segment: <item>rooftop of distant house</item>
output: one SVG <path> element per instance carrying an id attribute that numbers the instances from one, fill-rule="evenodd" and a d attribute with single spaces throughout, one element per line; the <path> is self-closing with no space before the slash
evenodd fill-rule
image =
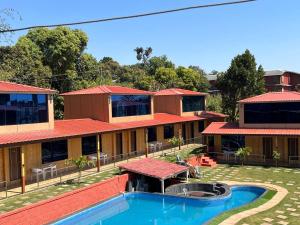
<path id="1" fill-rule="evenodd" d="M 268 70 L 270 71 L 265 71 L 265 75 L 263 76 L 280 76 L 284 74 L 285 73 L 289 73 L 296 74 L 300 75 L 300 74 L 299 72 L 284 70 Z"/>

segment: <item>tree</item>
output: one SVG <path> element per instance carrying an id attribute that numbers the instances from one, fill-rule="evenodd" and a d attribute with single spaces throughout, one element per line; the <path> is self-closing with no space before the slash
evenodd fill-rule
<path id="1" fill-rule="evenodd" d="M 276 167 L 278 167 L 278 161 L 279 161 L 281 156 L 280 152 L 276 151 L 273 151 L 273 152 L 272 156 L 276 163 Z"/>
<path id="2" fill-rule="evenodd" d="M 176 70 L 177 75 L 179 79 L 178 86 L 181 88 L 196 91 L 200 91 L 205 92 L 208 90 L 209 84 L 207 79 L 204 75 L 199 68 L 195 67 L 186 68 L 181 66 L 179 66 Z"/>
<path id="3" fill-rule="evenodd" d="M 243 166 L 244 164 L 245 158 L 251 154 L 252 150 L 252 148 L 250 147 L 242 147 L 244 148 L 239 148 L 235 154 L 241 159 L 242 165 Z"/>
<path id="4" fill-rule="evenodd" d="M 145 50 L 143 47 L 138 47 L 133 50 L 136 52 L 136 57 L 138 61 L 142 61 L 142 62 L 144 65 L 148 63 L 148 59 L 149 59 L 152 53 L 152 49 L 151 47 L 147 47 Z"/>
<path id="5" fill-rule="evenodd" d="M 265 91 L 264 87 L 264 83 L 263 76 L 264 72 L 262 66 L 259 66 L 257 70 L 254 56 L 249 52 L 251 51 L 247 50 L 243 54 L 235 57 L 232 61 L 230 66 L 226 72 L 218 76 L 216 86 L 221 91 L 222 95 L 222 104 L 223 112 L 229 115 L 229 120 L 234 122 L 237 118 L 238 114 L 237 102 L 242 99 L 263 93 Z"/>
<path id="6" fill-rule="evenodd" d="M 58 27 L 54 29 L 40 28 L 30 30 L 25 37 L 30 40 L 38 46 L 43 55 L 43 64 L 51 68 L 53 74 L 51 83 L 53 88 L 57 89 L 60 93 L 68 91 L 73 90 L 73 80 L 77 78 L 76 64 L 83 52 L 86 47 L 88 39 L 86 34 L 79 30 L 72 30 L 66 27 Z"/>
<path id="7" fill-rule="evenodd" d="M 154 76 L 157 69 L 161 67 L 168 68 L 170 68 L 175 69 L 175 65 L 168 59 L 166 55 L 162 55 L 164 56 L 155 56 L 150 58 L 146 69 L 148 74 L 152 76 Z"/>
<path id="8" fill-rule="evenodd" d="M 167 68 L 161 67 L 157 69 L 155 75 L 155 79 L 159 84 L 160 85 L 159 89 L 170 88 L 176 87 L 177 85 L 178 80 L 177 75 L 175 70 L 171 68 Z"/>
<path id="9" fill-rule="evenodd" d="M 211 111 L 217 112 L 221 113 L 222 111 L 222 98 L 220 94 L 216 94 L 218 95 L 208 95 L 206 99 L 206 110 Z"/>
<path id="10" fill-rule="evenodd" d="M 95 166 L 93 161 L 88 159 L 87 156 L 80 156 L 79 158 L 75 159 L 67 159 L 65 162 L 66 166 L 73 165 L 77 168 L 79 173 L 78 174 L 78 183 L 80 183 L 80 181 L 82 174 L 82 170 L 87 166 L 91 166 L 89 165 Z"/>

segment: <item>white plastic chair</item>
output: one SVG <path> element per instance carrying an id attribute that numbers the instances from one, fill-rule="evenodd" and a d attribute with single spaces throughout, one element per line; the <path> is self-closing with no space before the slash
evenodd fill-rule
<path id="1" fill-rule="evenodd" d="M 44 179 L 44 173 L 42 169 L 36 168 L 32 168 L 31 179 L 32 181 L 33 179 L 33 175 L 37 176 L 36 177 L 36 182 L 39 182 L 39 177 L 41 174 Z"/>

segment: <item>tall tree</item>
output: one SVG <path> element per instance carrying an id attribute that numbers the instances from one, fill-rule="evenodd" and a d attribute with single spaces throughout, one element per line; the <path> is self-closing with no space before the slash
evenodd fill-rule
<path id="1" fill-rule="evenodd" d="M 159 84 L 160 85 L 159 89 L 168 88 L 172 88 L 177 86 L 178 80 L 178 78 L 175 69 L 171 68 L 169 68 L 161 67 L 157 69 L 155 75 L 155 79 Z"/>
<path id="2" fill-rule="evenodd" d="M 242 99 L 256 95 L 264 92 L 264 85 L 263 74 L 264 74 L 262 66 L 257 67 L 255 58 L 248 49 L 242 54 L 237 56 L 233 59 L 229 68 L 225 73 L 218 76 L 217 81 L 217 88 L 221 91 L 222 97 L 222 104 L 223 112 L 229 115 L 229 121 L 234 121 L 238 118 L 238 113 L 237 102 Z"/>
<path id="3" fill-rule="evenodd" d="M 145 50 L 143 47 L 138 47 L 133 50 L 136 52 L 136 57 L 138 61 L 142 61 L 142 62 L 145 66 L 148 62 L 148 58 L 149 59 L 152 53 L 152 49 L 151 47 L 147 47 Z"/>

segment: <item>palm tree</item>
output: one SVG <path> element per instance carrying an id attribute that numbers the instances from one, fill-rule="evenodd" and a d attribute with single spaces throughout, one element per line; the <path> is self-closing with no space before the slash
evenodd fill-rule
<path id="1" fill-rule="evenodd" d="M 249 156 L 251 154 L 252 150 L 252 148 L 250 147 L 242 147 L 244 148 L 239 148 L 235 154 L 237 156 L 241 158 L 242 165 L 243 167 L 244 163 L 246 156 Z"/>
<path id="2" fill-rule="evenodd" d="M 78 175 L 78 183 L 80 183 L 80 181 L 82 174 L 82 170 L 87 166 L 91 165 L 95 166 L 94 161 L 88 159 L 87 156 L 80 156 L 79 158 L 75 159 L 67 159 L 65 162 L 66 165 L 71 165 L 69 164 L 75 165 L 79 172 Z"/>

